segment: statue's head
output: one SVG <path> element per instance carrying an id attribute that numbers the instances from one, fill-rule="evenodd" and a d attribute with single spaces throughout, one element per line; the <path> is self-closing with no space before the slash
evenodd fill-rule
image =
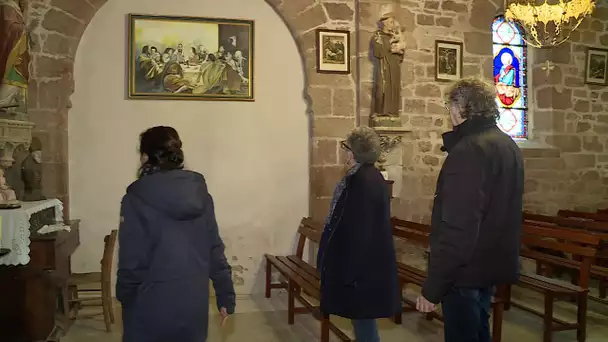
<path id="1" fill-rule="evenodd" d="M 33 137 L 30 146 L 30 153 L 33 159 L 36 163 L 41 164 L 42 162 L 42 144 L 39 138 L 35 137 Z"/>
<path id="2" fill-rule="evenodd" d="M 394 28 L 395 24 L 395 14 L 393 6 L 390 4 L 386 4 L 381 7 L 379 24 L 380 28 L 381 29 L 386 32 L 391 30 Z"/>

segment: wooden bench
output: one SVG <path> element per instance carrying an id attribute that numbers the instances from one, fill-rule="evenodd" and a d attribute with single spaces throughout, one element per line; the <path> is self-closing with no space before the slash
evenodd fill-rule
<path id="1" fill-rule="evenodd" d="M 329 316 L 321 313 L 318 305 L 312 303 L 302 294 L 304 293 L 317 301 L 320 301 L 320 276 L 316 268 L 303 260 L 303 255 L 307 240 L 318 244 L 320 242 L 323 228 L 321 224 L 309 218 L 303 218 L 298 229 L 299 236 L 298 243 L 295 255 L 285 256 L 276 256 L 265 253 L 266 265 L 266 298 L 271 298 L 271 289 L 287 289 L 288 295 L 288 322 L 290 325 L 295 323 L 295 314 L 308 313 L 312 313 L 314 317 L 321 321 L 321 342 L 328 342 L 330 329 L 341 341 L 352 341 L 349 337 L 331 322 Z M 276 283 L 272 283 L 272 270 L 273 266 L 286 280 Z M 305 307 L 295 307 L 295 299 Z"/>
<path id="2" fill-rule="evenodd" d="M 509 304 L 544 318 L 543 342 L 552 342 L 552 335 L 554 331 L 577 330 L 577 338 L 579 342 L 585 341 L 586 335 L 586 326 L 588 290 L 591 266 L 600 240 L 598 236 L 586 232 L 570 230 L 566 231 L 558 228 L 534 226 L 526 223 L 522 228 L 522 243 L 521 256 L 533 260 L 539 260 L 546 263 L 573 269 L 578 271 L 577 285 L 571 284 L 540 275 L 534 274 L 521 274 L 518 285 L 544 294 L 544 312 L 538 311 L 523 304 L 509 299 Z M 570 323 L 554 317 L 554 303 L 556 299 L 567 299 L 575 297 L 578 303 L 576 323 Z M 578 257 L 579 261 L 537 251 L 540 249 L 570 254 Z"/>
<path id="3" fill-rule="evenodd" d="M 524 219 L 526 223 L 533 225 L 537 225 L 549 227 L 554 227 L 566 230 L 571 229 L 582 230 L 599 236 L 601 240 L 600 245 L 597 252 L 595 261 L 591 268 L 591 277 L 599 279 L 599 299 L 603 300 L 607 298 L 608 280 L 608 222 L 599 222 L 588 219 L 567 217 L 540 215 L 538 214 L 524 213 Z"/>
<path id="4" fill-rule="evenodd" d="M 591 220 L 601 222 L 608 222 L 608 214 L 598 213 L 584 212 L 568 210 L 561 210 L 558 212 L 558 216 L 568 218 L 575 218 Z"/>
<path id="5" fill-rule="evenodd" d="M 430 242 L 430 237 L 431 227 L 428 225 L 393 218 L 393 236 L 423 248 L 428 249 Z M 497 289 L 497 294 L 493 297 L 492 334 L 492 342 L 501 342 L 504 305 L 506 301 L 507 288 L 500 285 Z M 398 262 L 399 279 L 402 293 L 405 286 L 411 284 L 422 287 L 427 277 L 427 271 L 423 270 Z M 405 312 L 416 311 L 416 303 L 404 297 L 402 300 L 408 305 L 402 310 Z M 443 318 L 438 312 L 434 312 L 426 314 L 426 320 L 438 319 L 443 322 Z M 394 318 L 397 323 L 401 324 L 401 314 Z"/>

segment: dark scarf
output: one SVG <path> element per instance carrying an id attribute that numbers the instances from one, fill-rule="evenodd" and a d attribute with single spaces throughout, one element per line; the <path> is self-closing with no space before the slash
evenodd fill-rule
<path id="1" fill-rule="evenodd" d="M 441 148 L 442 151 L 449 153 L 452 148 L 465 136 L 475 134 L 491 129 L 498 129 L 494 118 L 476 117 L 465 121 L 459 125 L 454 127 L 452 131 L 447 132 L 442 135 L 443 141 L 443 145 Z"/>

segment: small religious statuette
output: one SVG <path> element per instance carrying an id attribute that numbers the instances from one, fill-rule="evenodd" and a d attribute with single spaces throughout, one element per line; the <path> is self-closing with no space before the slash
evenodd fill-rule
<path id="1" fill-rule="evenodd" d="M 29 42 L 25 16 L 26 8 L 26 0 L 0 0 L 0 116 L 3 115 L 10 119 L 25 120 L 27 111 L 27 100 L 29 77 L 29 65 L 30 61 L 29 48 Z"/>
<path id="2" fill-rule="evenodd" d="M 0 209 L 15 208 L 20 206 L 19 202 L 17 199 L 15 191 L 9 187 L 6 181 L 4 170 L 0 168 Z"/>
<path id="3" fill-rule="evenodd" d="M 374 112 L 372 118 L 374 126 L 401 126 L 400 118 L 399 114 L 401 105 L 401 64 L 404 58 L 405 46 L 404 31 L 395 18 L 395 14 L 390 5 L 382 7 L 379 25 L 380 29 L 376 31 L 372 39 L 372 44 L 373 54 L 377 61 L 375 73 L 375 81 L 373 93 L 373 108 Z"/>
<path id="4" fill-rule="evenodd" d="M 30 154 L 26 157 L 21 165 L 21 174 L 24 185 L 24 190 L 23 201 L 37 201 L 47 199 L 42 193 L 42 146 L 40 140 L 36 138 L 32 138 L 30 149 Z"/>

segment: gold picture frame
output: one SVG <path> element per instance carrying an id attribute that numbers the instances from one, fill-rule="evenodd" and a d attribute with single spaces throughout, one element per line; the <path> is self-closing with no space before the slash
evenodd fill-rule
<path id="1" fill-rule="evenodd" d="M 255 80 L 254 75 L 254 52 L 255 26 L 253 20 L 166 16 L 130 14 L 128 20 L 128 98 L 133 99 L 166 100 L 240 101 L 254 101 Z"/>

